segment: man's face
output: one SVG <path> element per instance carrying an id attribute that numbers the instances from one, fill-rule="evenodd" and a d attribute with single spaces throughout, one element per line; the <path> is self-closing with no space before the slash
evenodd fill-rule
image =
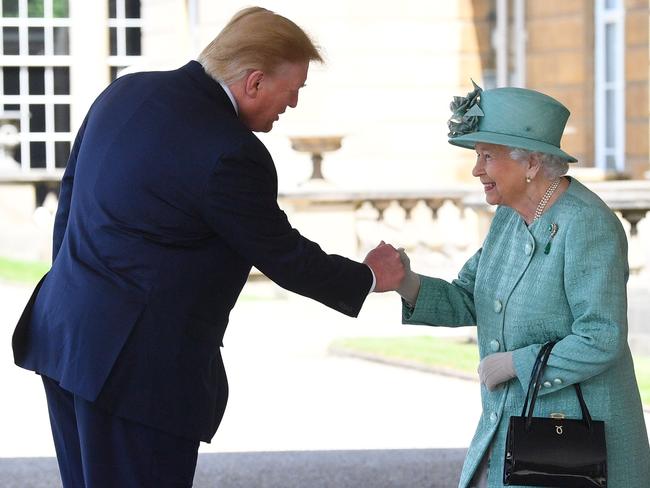
<path id="1" fill-rule="evenodd" d="M 269 74 L 265 73 L 261 78 L 257 87 L 258 93 L 255 98 L 240 116 L 252 131 L 261 132 L 269 132 L 272 128 L 275 121 L 279 120 L 279 115 L 285 112 L 287 107 L 296 108 L 298 101 L 299 90 L 304 86 L 308 74 L 309 62 L 291 63 L 287 62 L 278 66 L 274 72 Z"/>

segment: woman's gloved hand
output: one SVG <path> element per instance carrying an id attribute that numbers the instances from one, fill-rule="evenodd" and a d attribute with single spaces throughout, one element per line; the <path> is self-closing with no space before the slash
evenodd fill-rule
<path id="1" fill-rule="evenodd" d="M 480 362 L 478 368 L 478 372 L 481 383 L 485 384 L 490 391 L 494 390 L 501 384 L 515 377 L 516 373 L 514 367 L 512 352 L 497 352 L 484 357 Z"/>
<path id="2" fill-rule="evenodd" d="M 404 267 L 405 276 L 396 290 L 399 295 L 410 305 L 413 306 L 416 302 L 420 287 L 420 276 L 412 271 L 410 265 L 410 260 L 405 252 L 404 248 L 399 248 L 396 250 L 400 253 L 400 258 Z"/>

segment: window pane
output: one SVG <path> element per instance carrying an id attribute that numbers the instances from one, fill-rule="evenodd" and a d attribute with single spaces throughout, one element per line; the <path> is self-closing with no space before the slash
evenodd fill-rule
<path id="1" fill-rule="evenodd" d="M 618 7 L 619 5 L 619 0 L 606 0 L 605 3 L 605 8 L 608 9 L 614 9 Z"/>
<path id="2" fill-rule="evenodd" d="M 615 81 L 616 73 L 615 65 L 616 66 L 615 52 L 616 50 L 616 24 L 605 24 L 605 81 L 608 82 Z"/>
<path id="3" fill-rule="evenodd" d="M 109 37 L 110 55 L 113 56 L 117 55 L 117 28 L 113 27 L 109 27 Z"/>
<path id="4" fill-rule="evenodd" d="M 55 132 L 70 132 L 70 106 L 67 104 L 54 104 L 54 112 L 55 124 L 54 128 Z"/>
<path id="5" fill-rule="evenodd" d="M 140 0 L 125 0 L 125 14 L 126 18 L 140 18 Z"/>
<path id="6" fill-rule="evenodd" d="M 71 145 L 69 141 L 55 141 L 55 168 L 65 168 L 68 160 L 71 148 Z"/>
<path id="7" fill-rule="evenodd" d="M 70 81 L 69 83 L 70 76 L 69 67 L 53 67 L 54 89 L 54 95 L 65 95 L 70 94 Z"/>
<path id="8" fill-rule="evenodd" d="M 53 27 L 54 53 L 56 55 L 69 55 L 69 32 L 68 27 Z"/>
<path id="9" fill-rule="evenodd" d="M 69 7 L 68 0 L 53 0 L 53 17 L 58 18 L 65 18 L 69 17 Z"/>
<path id="10" fill-rule="evenodd" d="M 116 0 L 109 0 L 109 18 L 113 19 L 116 18 Z"/>
<path id="11" fill-rule="evenodd" d="M 40 95 L 45 94 L 45 90 L 44 75 L 45 69 L 42 67 L 28 67 L 29 79 L 29 95 Z"/>
<path id="12" fill-rule="evenodd" d="M 20 109 L 20 105 L 18 104 L 6 104 L 3 106 L 3 110 L 6 112 L 19 111 Z"/>
<path id="13" fill-rule="evenodd" d="M 30 104 L 29 107 L 30 114 L 29 125 L 29 132 L 45 132 L 45 104 Z"/>
<path id="14" fill-rule="evenodd" d="M 18 0 L 2 0 L 2 17 L 18 17 Z"/>
<path id="15" fill-rule="evenodd" d="M 605 122 L 605 144 L 606 148 L 614 148 L 616 144 L 616 126 L 615 121 L 617 120 L 616 115 L 616 99 L 614 90 L 607 90 L 605 94 L 606 100 L 605 110 L 606 112 L 604 116 Z"/>
<path id="16" fill-rule="evenodd" d="M 607 155 L 606 158 L 606 169 L 609 170 L 615 170 L 617 169 L 616 160 L 615 156 L 611 155 Z"/>
<path id="17" fill-rule="evenodd" d="M 17 95 L 20 93 L 19 74 L 19 67 L 3 67 L 3 93 L 6 95 Z"/>
<path id="18" fill-rule="evenodd" d="M 28 0 L 28 17 L 44 17 L 44 4 L 43 0 Z"/>
<path id="19" fill-rule="evenodd" d="M 140 28 L 126 27 L 126 55 L 141 55 L 141 41 Z"/>
<path id="20" fill-rule="evenodd" d="M 30 142 L 30 168 L 46 168 L 46 146 L 45 142 Z"/>
<path id="21" fill-rule="evenodd" d="M 2 31 L 3 35 L 3 51 L 4 55 L 19 55 L 19 40 L 18 27 L 3 27 Z"/>
<path id="22" fill-rule="evenodd" d="M 45 47 L 44 40 L 44 27 L 28 27 L 28 43 L 29 49 L 28 51 L 30 55 L 43 55 Z"/>

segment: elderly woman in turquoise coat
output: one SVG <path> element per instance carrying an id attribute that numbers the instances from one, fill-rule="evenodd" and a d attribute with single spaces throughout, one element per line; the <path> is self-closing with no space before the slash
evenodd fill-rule
<path id="1" fill-rule="evenodd" d="M 557 100 L 535 91 L 511 87 L 482 91 L 478 86 L 466 97 L 456 97 L 452 103 L 453 115 L 449 122 L 449 143 L 476 151 L 476 163 L 471 173 L 482 183 L 487 203 L 498 207 L 482 247 L 465 264 L 453 282 L 413 273 L 407 255 L 402 254 L 407 273 L 401 287 L 403 323 L 450 327 L 476 325 L 480 357 L 479 374 L 481 385 L 482 413 L 463 466 L 459 487 L 502 486 L 506 434 L 510 416 L 520 415 L 533 365 L 543 343 L 558 340 L 550 356 L 534 415 L 545 416 L 559 412 L 570 418 L 582 418 L 573 384 L 579 383 L 592 418 L 605 421 L 609 488 L 650 488 L 650 452 L 640 397 L 627 338 L 627 309 L 626 286 L 628 274 L 626 235 L 617 217 L 598 196 L 567 174 L 568 164 L 577 160 L 560 149 L 560 139 L 570 112 Z"/>

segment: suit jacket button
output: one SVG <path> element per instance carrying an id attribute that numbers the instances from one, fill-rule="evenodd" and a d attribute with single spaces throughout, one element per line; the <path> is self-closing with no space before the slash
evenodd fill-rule
<path id="1" fill-rule="evenodd" d="M 554 384 L 556 385 L 560 385 L 564 382 L 559 378 L 555 378 L 553 381 Z"/>
<path id="2" fill-rule="evenodd" d="M 549 388 L 553 385 L 552 384 L 550 381 L 545 381 L 543 384 L 544 387 Z"/>
<path id="3" fill-rule="evenodd" d="M 490 415 L 490 421 L 495 424 L 498 419 L 498 414 L 496 412 L 492 412 Z"/>
<path id="4" fill-rule="evenodd" d="M 494 340 L 490 341 L 490 347 L 493 352 L 496 352 L 500 350 L 500 344 L 498 340 Z"/>
<path id="5" fill-rule="evenodd" d="M 526 243 L 525 247 L 524 248 L 525 254 L 529 256 L 532 253 L 533 247 L 530 243 Z"/>
<path id="6" fill-rule="evenodd" d="M 502 304 L 500 300 L 495 300 L 494 303 L 494 310 L 496 313 L 500 313 L 502 309 Z"/>

